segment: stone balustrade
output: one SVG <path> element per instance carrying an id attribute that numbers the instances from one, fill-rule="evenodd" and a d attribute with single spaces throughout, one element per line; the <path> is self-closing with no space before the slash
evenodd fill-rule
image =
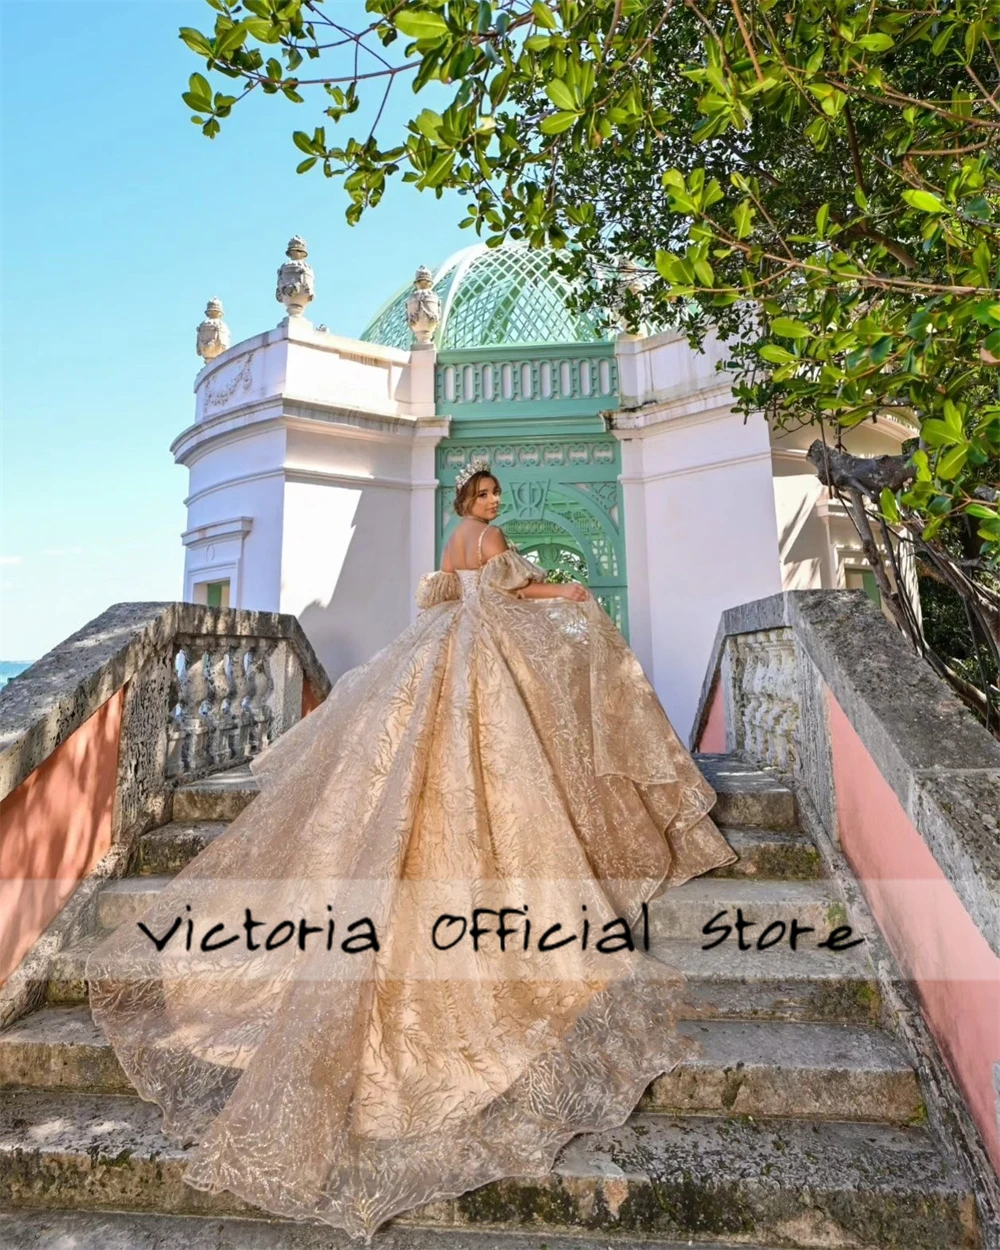
<path id="1" fill-rule="evenodd" d="M 190 779 L 250 759 L 298 718 L 295 708 L 301 708 L 304 683 L 301 663 L 287 640 L 272 638 L 247 638 L 191 634 L 176 637 L 168 704 L 166 774 L 169 779 Z"/>
<path id="2" fill-rule="evenodd" d="M 691 746 L 707 753 L 738 752 L 751 761 L 779 769 L 794 785 L 803 822 L 850 879 L 847 888 L 860 891 L 899 970 L 893 981 L 913 987 L 915 1037 L 929 1036 L 921 1058 L 939 1092 L 928 1103 L 936 1115 L 950 1117 L 988 1207 L 1000 1213 L 1000 953 L 1000 746 L 861 591 L 802 591 L 779 594 L 725 611 L 716 636 L 691 737 Z"/>
<path id="3" fill-rule="evenodd" d="M 175 787 L 250 760 L 328 695 L 331 683 L 295 616 L 174 602 L 116 604 L 37 661 L 0 691 L 0 868 L 0 1026 L 30 1007 L 47 960 L 86 925 L 88 901 L 101 883 L 123 872 L 134 844 L 145 830 L 168 821 Z"/>

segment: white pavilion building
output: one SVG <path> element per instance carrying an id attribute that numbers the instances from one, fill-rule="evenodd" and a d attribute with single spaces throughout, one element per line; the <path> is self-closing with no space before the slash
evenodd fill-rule
<path id="1" fill-rule="evenodd" d="M 348 338 L 306 319 L 315 283 L 302 239 L 295 238 L 279 271 L 278 296 L 289 314 L 276 326 L 232 346 L 216 300 L 199 329 L 199 352 L 206 362 L 195 380 L 195 419 L 171 444 L 175 459 L 189 469 L 184 599 L 296 615 L 333 680 L 389 643 L 413 618 L 416 581 L 434 567 L 457 518 L 451 507 L 455 474 L 474 456 L 488 457 L 504 489 L 500 525 L 527 557 L 586 581 L 625 634 L 682 738 L 688 733 L 720 612 L 729 607 L 785 589 L 871 587 L 853 527 L 804 459 L 815 431 L 773 432 L 762 415 L 746 421 L 734 411 L 729 375 L 715 368 L 723 349 L 710 341 L 699 355 L 676 333 L 604 336 L 593 321 L 566 311 L 566 283 L 550 271 L 547 254 L 518 245 L 467 247 L 393 296 L 359 338 Z M 851 433 L 848 448 L 858 454 L 894 453 L 910 431 L 881 419 Z"/>

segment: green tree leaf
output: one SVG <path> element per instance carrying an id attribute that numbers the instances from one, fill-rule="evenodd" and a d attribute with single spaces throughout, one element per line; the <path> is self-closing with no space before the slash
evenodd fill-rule
<path id="1" fill-rule="evenodd" d="M 902 193 L 902 199 L 913 207 L 925 213 L 939 213 L 947 211 L 946 205 L 935 195 L 929 192 L 921 190 L 907 190 Z"/>
<path id="2" fill-rule="evenodd" d="M 857 40 L 858 45 L 868 50 L 875 51 L 886 51 L 894 46 L 894 41 L 888 34 L 875 32 L 861 36 Z"/>
<path id="3" fill-rule="evenodd" d="M 937 475 L 944 480 L 954 479 L 960 471 L 966 462 L 970 449 L 970 443 L 960 443 L 942 454 L 937 466 Z"/>
<path id="4" fill-rule="evenodd" d="M 182 27 L 178 35 L 188 47 L 197 54 L 206 58 L 212 55 L 211 43 L 200 31 L 186 27 Z"/>
<path id="5" fill-rule="evenodd" d="M 569 129 L 577 120 L 579 114 L 575 112 L 565 111 L 553 114 L 541 121 L 539 128 L 542 135 L 552 135 L 559 134 Z"/>
<path id="6" fill-rule="evenodd" d="M 886 520 L 893 524 L 897 524 L 901 519 L 898 504 L 895 494 L 887 488 L 883 488 L 880 494 L 880 503 L 882 513 Z"/>
<path id="7" fill-rule="evenodd" d="M 811 337 L 812 330 L 800 320 L 788 317 L 777 317 L 771 321 L 771 331 L 778 336 L 795 339 Z"/>
<path id="8" fill-rule="evenodd" d="M 575 111 L 577 107 L 577 101 L 573 91 L 567 83 L 559 79 L 554 79 L 545 86 L 546 94 L 557 109 Z"/>
<path id="9" fill-rule="evenodd" d="M 797 359 L 794 354 L 776 344 L 768 343 L 761 347 L 760 352 L 760 356 L 766 361 L 770 363 L 783 364 L 788 364 L 793 362 Z"/>
<path id="10" fill-rule="evenodd" d="M 393 23 L 400 32 L 407 36 L 420 40 L 439 38 L 448 34 L 448 25 L 444 18 L 432 11 L 407 8 L 399 11 L 392 18 Z"/>

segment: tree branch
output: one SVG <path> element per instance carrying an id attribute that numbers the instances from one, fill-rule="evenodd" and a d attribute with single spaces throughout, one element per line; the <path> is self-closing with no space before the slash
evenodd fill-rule
<path id="1" fill-rule="evenodd" d="M 907 455 L 868 457 L 859 457 L 846 452 L 828 448 L 817 438 L 807 451 L 807 458 L 814 466 L 820 481 L 829 488 L 862 491 L 875 500 L 883 489 L 899 490 L 914 478 L 916 470 Z"/>

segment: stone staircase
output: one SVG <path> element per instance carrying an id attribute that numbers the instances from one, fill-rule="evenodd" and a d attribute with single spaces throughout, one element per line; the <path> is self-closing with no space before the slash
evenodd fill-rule
<path id="1" fill-rule="evenodd" d="M 917 1077 L 900 1044 L 880 1026 L 881 997 L 863 945 L 840 951 L 817 949 L 816 942 L 851 919 L 817 849 L 797 827 L 794 795 L 771 775 L 729 757 L 701 756 L 699 762 L 720 796 L 713 815 L 741 857 L 735 865 L 662 896 L 649 906 L 653 952 L 689 977 L 683 1032 L 700 1042 L 700 1053 L 652 1083 L 629 1122 L 612 1132 L 579 1136 L 565 1146 L 547 1183 L 509 1179 L 399 1217 L 374 1237 L 383 1250 L 638 1250 L 694 1245 L 703 1250 L 824 1247 L 828 1250 L 972 1250 L 981 1244 L 972 1190 L 946 1160 L 929 1130 Z M 83 966 L 97 934 L 63 953 L 51 970 L 47 1005 L 0 1036 L 0 1246 L 15 1250 L 312 1250 L 349 1244 L 339 1229 L 271 1220 L 228 1194 L 207 1195 L 182 1184 L 184 1152 L 161 1136 L 159 1109 L 135 1096 L 87 1008 Z M 155 891 L 217 835 L 255 795 L 254 781 L 245 767 L 182 787 L 173 796 L 173 821 L 141 838 L 132 875 L 104 887 L 96 909 L 102 932 L 131 921 Z M 757 926 L 746 934 L 751 944 L 775 920 L 814 926 L 792 952 L 786 939 L 765 950 L 739 950 L 735 933 L 710 951 L 702 927 L 725 908 L 732 923 L 738 907 Z"/>

